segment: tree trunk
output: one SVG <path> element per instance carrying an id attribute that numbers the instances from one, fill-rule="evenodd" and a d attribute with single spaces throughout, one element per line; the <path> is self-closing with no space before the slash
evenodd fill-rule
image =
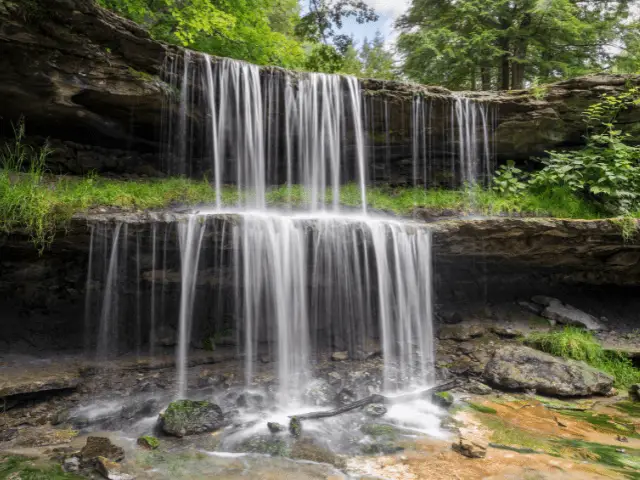
<path id="1" fill-rule="evenodd" d="M 510 59 L 511 55 L 510 46 L 510 40 L 507 36 L 506 30 L 510 27 L 510 21 L 504 17 L 500 22 L 501 26 L 501 29 L 506 31 L 502 33 L 503 36 L 499 39 L 498 44 L 503 53 L 500 59 L 500 90 L 510 90 Z"/>
<path id="2" fill-rule="evenodd" d="M 487 91 L 491 90 L 491 70 L 489 66 L 482 66 L 480 70 L 481 78 L 481 82 L 482 86 L 481 87 L 483 91 Z"/>
<path id="3" fill-rule="evenodd" d="M 501 77 L 500 90 L 510 90 L 510 53 L 507 52 L 502 55 L 501 60 Z M 506 43 L 505 48 L 508 49 L 508 42 L 504 42 Z"/>
<path id="4" fill-rule="evenodd" d="M 527 50 L 528 45 L 527 38 L 529 32 L 527 30 L 531 23 L 531 14 L 526 13 L 520 23 L 518 36 L 514 43 L 514 57 L 515 61 L 512 62 L 511 69 L 512 76 L 511 81 L 511 89 L 524 89 L 525 70 Z"/>

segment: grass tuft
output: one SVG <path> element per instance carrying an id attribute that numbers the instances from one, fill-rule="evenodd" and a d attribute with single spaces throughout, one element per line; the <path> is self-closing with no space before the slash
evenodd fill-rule
<path id="1" fill-rule="evenodd" d="M 84 477 L 64 472 L 60 465 L 46 465 L 37 463 L 36 460 L 28 457 L 15 455 L 5 456 L 0 455 L 0 478 L 4 479 L 25 480 L 80 480 Z"/>
<path id="2" fill-rule="evenodd" d="M 574 327 L 567 327 L 558 331 L 533 333 L 524 340 L 526 344 L 540 350 L 553 355 L 574 360 L 582 361 L 613 376 L 617 387 L 623 388 L 634 383 L 640 382 L 640 369 L 635 368 L 631 360 L 624 353 L 606 350 L 601 345 L 590 332 Z"/>

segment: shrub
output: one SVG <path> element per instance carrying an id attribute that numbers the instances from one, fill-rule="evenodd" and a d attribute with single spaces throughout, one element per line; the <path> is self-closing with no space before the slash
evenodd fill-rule
<path id="1" fill-rule="evenodd" d="M 499 193 L 508 195 L 537 194 L 558 188 L 565 189 L 577 196 L 582 197 L 598 205 L 604 212 L 616 215 L 632 213 L 640 208 L 640 147 L 627 144 L 630 136 L 615 128 L 615 122 L 620 113 L 633 106 L 640 105 L 640 87 L 633 87 L 618 95 L 604 95 L 601 101 L 590 106 L 583 114 L 587 126 L 586 145 L 583 149 L 568 151 L 548 151 L 548 157 L 540 160 L 544 168 L 530 174 L 524 173 L 511 162 L 499 168 L 493 180 L 493 189 Z"/>

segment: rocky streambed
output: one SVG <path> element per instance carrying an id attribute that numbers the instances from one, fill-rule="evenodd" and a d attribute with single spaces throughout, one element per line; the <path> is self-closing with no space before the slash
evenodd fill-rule
<path id="1" fill-rule="evenodd" d="M 344 344 L 320 345 L 301 404 L 282 408 L 277 399 L 276 358 L 265 345 L 255 352 L 253 382 L 246 386 L 244 361 L 231 332 L 192 344 L 187 373 L 187 398 L 197 403 L 176 403 L 175 326 L 168 322 L 151 350 L 122 350 L 107 363 L 85 355 L 82 348 L 87 262 L 91 225 L 120 223 L 143 237 L 152 225 L 171 225 L 184 219 L 185 211 L 137 214 L 103 213 L 77 216 L 41 257 L 20 233 L 4 237 L 0 256 L 2 304 L 7 318 L 0 367 L 0 472 L 8 476 L 39 469 L 73 477 L 140 478 L 302 478 L 524 478 L 534 470 L 539 478 L 632 478 L 639 462 L 637 389 L 618 386 L 615 378 L 582 362 L 563 359 L 538 350 L 526 340 L 535 334 L 560 331 L 567 325 L 589 332 L 605 349 L 616 350 L 638 366 L 638 243 L 615 220 L 582 221 L 516 218 L 461 218 L 414 225 L 432 231 L 434 268 L 435 384 L 457 382 L 447 393 L 399 403 L 372 404 L 327 418 L 292 422 L 292 418 L 313 411 L 339 409 L 382 392 L 384 366 L 379 339 L 372 335 L 357 351 Z M 141 293 L 151 288 L 149 279 L 162 277 L 169 309 L 179 277 L 170 270 L 141 275 Z M 206 289 L 218 284 L 213 271 L 200 285 Z M 240 221 L 231 214 L 212 220 L 225 223 Z M 211 228 L 206 235 L 219 235 L 223 228 Z"/>
<path id="2" fill-rule="evenodd" d="M 47 360 L 31 357 L 3 358 L 1 391 L 5 407 L 0 419 L 0 472 L 11 474 L 32 469 L 60 469 L 82 477 L 129 478 L 264 478 L 380 478 L 399 479 L 446 478 L 522 478 L 535 471 L 538 478 L 632 478 L 640 463 L 639 399 L 635 390 L 613 388 L 614 378 L 582 363 L 548 355 L 523 344 L 522 338 L 554 328 L 547 299 L 536 298 L 527 304 L 507 303 L 443 315 L 438 331 L 436 384 L 455 379 L 459 382 L 449 392 L 410 402 L 366 407 L 324 419 L 302 421 L 296 426 L 291 417 L 313 411 L 339 408 L 381 391 L 383 366 L 379 347 L 372 341 L 367 352 L 325 352 L 313 369 L 313 379 L 304 392 L 304 406 L 281 409 L 276 403 L 271 358 L 266 354 L 259 356 L 254 384 L 245 386 L 243 369 L 233 348 L 192 354 L 188 377 L 188 401 L 175 402 L 175 367 L 171 357 L 148 358 L 125 355 L 109 363 L 92 363 L 72 354 Z M 619 336 L 630 355 L 640 340 L 632 335 Z M 595 335 L 605 341 L 612 335 L 610 323 Z"/>

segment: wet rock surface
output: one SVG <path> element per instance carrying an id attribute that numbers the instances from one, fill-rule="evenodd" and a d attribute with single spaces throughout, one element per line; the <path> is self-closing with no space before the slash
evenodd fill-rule
<path id="1" fill-rule="evenodd" d="M 561 359 L 525 346 L 506 346 L 497 350 L 486 366 L 483 376 L 487 382 L 497 387 L 509 390 L 532 390 L 539 393 L 554 396 L 584 396 L 600 394 L 607 394 L 613 386 L 614 378 L 582 362 Z"/>
<path id="2" fill-rule="evenodd" d="M 119 462 L 123 460 L 125 456 L 125 453 L 123 448 L 113 444 L 110 439 L 105 437 L 89 436 L 85 445 L 80 452 L 80 459 L 83 465 L 96 466 L 100 458 L 104 459 L 111 462 Z"/>
<path id="3" fill-rule="evenodd" d="M 457 441 L 452 444 L 452 448 L 460 454 L 469 458 L 484 458 L 487 453 L 488 443 L 480 439 L 470 437 L 460 434 Z"/>
<path id="4" fill-rule="evenodd" d="M 219 406 L 210 402 L 204 401 L 178 400 L 170 403 L 165 412 L 160 415 L 160 424 L 162 429 L 165 433 L 179 437 L 218 430 L 225 425 L 225 418 Z"/>
<path id="5" fill-rule="evenodd" d="M 596 318 L 570 305 L 563 304 L 561 301 L 555 298 L 543 296 L 532 297 L 534 302 L 545 307 L 541 312 L 541 316 L 547 318 L 553 322 L 568 325 L 583 327 L 588 330 L 597 331 L 605 329 Z"/>

